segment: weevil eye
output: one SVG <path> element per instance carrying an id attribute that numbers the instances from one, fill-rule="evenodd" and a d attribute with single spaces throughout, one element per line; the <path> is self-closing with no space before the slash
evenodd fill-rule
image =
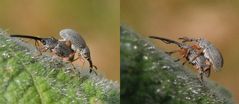
<path id="1" fill-rule="evenodd" d="M 47 45 L 46 44 L 45 40 L 41 40 L 41 42 L 43 45 Z"/>

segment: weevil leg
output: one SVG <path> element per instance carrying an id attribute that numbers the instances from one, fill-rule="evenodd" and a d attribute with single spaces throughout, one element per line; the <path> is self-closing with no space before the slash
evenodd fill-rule
<path id="1" fill-rule="evenodd" d="M 211 70 L 209 66 L 208 68 L 204 69 L 204 75 L 208 78 L 210 75 Z"/>
<path id="2" fill-rule="evenodd" d="M 41 52 L 38 40 L 35 40 L 35 44 L 36 48 L 39 53 L 40 54 L 36 56 L 38 56 L 42 55 L 42 52 Z"/>
<path id="3" fill-rule="evenodd" d="M 74 57 L 75 59 L 75 53 L 73 53 L 68 56 L 68 60 L 71 62 L 74 62 L 75 61 Z"/>
<path id="4" fill-rule="evenodd" d="M 74 73 L 78 73 L 77 72 L 75 65 L 71 62 L 73 62 L 72 59 L 74 59 L 74 54 L 72 57 L 71 55 L 68 57 L 62 57 L 62 60 L 66 62 L 69 62 L 71 66 Z M 79 73 L 80 73 L 79 69 L 78 72 Z"/>
<path id="5" fill-rule="evenodd" d="M 81 56 L 79 53 L 78 56 L 76 59 L 73 60 L 75 61 L 79 59 L 80 61 L 80 63 L 81 61 L 83 65 L 81 66 L 83 67 L 85 63 L 85 61 Z"/>
<path id="6" fill-rule="evenodd" d="M 84 67 L 85 61 L 83 58 L 80 58 L 80 60 L 82 63 L 82 69 Z"/>
<path id="7" fill-rule="evenodd" d="M 69 57 L 70 57 L 71 62 L 73 62 L 79 59 L 80 58 L 79 54 L 77 58 L 75 58 L 75 52 L 74 52 L 72 53 L 71 53 Z"/>
<path id="8" fill-rule="evenodd" d="M 97 70 L 98 69 L 97 66 L 93 65 L 93 69 L 94 68 Z"/>
<path id="9" fill-rule="evenodd" d="M 206 66 L 207 65 L 203 70 L 207 78 L 208 77 L 210 76 L 211 68 L 211 64 L 207 59 L 205 62 Z"/>
<path id="10" fill-rule="evenodd" d="M 177 62 L 185 58 L 185 56 L 182 56 L 182 57 L 175 60 L 173 61 L 176 62 Z"/>
<path id="11" fill-rule="evenodd" d="M 81 63 L 82 61 L 82 69 L 83 69 L 85 64 L 85 60 L 83 58 L 79 57 L 78 59 L 79 59 Z"/>
<path id="12" fill-rule="evenodd" d="M 177 62 L 184 58 L 188 57 L 189 51 L 188 49 L 180 49 L 180 54 L 183 56 L 180 58 L 173 61 L 176 62 Z"/>
<path id="13" fill-rule="evenodd" d="M 200 50 L 202 49 L 199 45 L 195 44 L 191 46 L 193 49 Z"/>
<path id="14" fill-rule="evenodd" d="M 81 60 L 79 61 L 82 62 L 82 70 L 84 67 L 85 60 L 78 54 L 77 56 L 79 57 L 75 58 L 77 59 L 71 58 L 72 59 L 71 62 L 73 62 L 77 60 Z M 75 53 L 74 52 L 72 57 L 74 57 Z"/>
<path id="15" fill-rule="evenodd" d="M 174 53 L 180 52 L 182 50 L 172 50 L 174 51 L 165 52 L 166 54 L 171 55 Z"/>
<path id="16" fill-rule="evenodd" d="M 182 65 L 185 65 L 187 62 L 187 60 L 183 62 Z"/>
<path id="17" fill-rule="evenodd" d="M 198 77 L 198 78 L 201 83 L 205 82 L 203 80 L 203 73 L 202 69 L 199 68 L 198 71 L 199 72 Z"/>
<path id="18" fill-rule="evenodd" d="M 189 49 L 186 49 L 186 54 L 184 54 L 184 58 L 187 58 L 189 54 Z M 183 62 L 182 65 L 185 65 L 187 61 L 187 60 Z"/>
<path id="19" fill-rule="evenodd" d="M 177 62 L 181 60 L 181 58 L 174 60 L 174 62 Z"/>
<path id="20" fill-rule="evenodd" d="M 74 59 L 75 53 L 73 53 L 69 55 L 70 56 L 65 58 L 67 58 L 66 62 L 67 60 L 71 65 L 73 68 L 74 73 L 77 73 L 76 68 L 73 63 L 73 62 L 77 60 L 78 59 Z M 79 69 L 78 72 L 79 73 L 80 73 Z"/>
<path id="21" fill-rule="evenodd" d="M 89 62 L 90 68 L 90 72 L 89 70 L 90 74 L 93 70 L 95 74 L 98 75 L 96 71 L 92 69 L 94 69 L 94 67 L 97 71 L 97 67 L 94 65 L 93 64 L 91 59 L 89 58 L 86 60 Z"/>
<path id="22" fill-rule="evenodd" d="M 191 60 L 193 61 L 198 57 L 203 54 L 203 50 L 197 45 L 194 45 L 190 47 L 194 48 L 192 49 L 199 50 L 197 53 L 197 55 Z"/>
<path id="23" fill-rule="evenodd" d="M 70 62 L 70 63 L 73 68 L 74 73 L 78 73 L 76 71 L 76 68 L 72 62 Z M 80 73 L 80 72 L 79 71 L 79 73 Z"/>
<path id="24" fill-rule="evenodd" d="M 200 51 L 192 60 L 192 61 L 196 61 L 194 60 L 199 57 L 201 54 L 202 56 L 202 51 Z"/>

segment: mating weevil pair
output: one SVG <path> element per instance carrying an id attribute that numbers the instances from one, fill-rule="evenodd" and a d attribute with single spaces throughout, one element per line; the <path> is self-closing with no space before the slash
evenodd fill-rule
<path id="1" fill-rule="evenodd" d="M 198 70 L 199 74 L 199 79 L 202 83 L 203 81 L 203 76 L 209 77 L 210 76 L 211 66 L 217 71 L 221 69 L 223 66 L 223 58 L 219 50 L 215 47 L 208 41 L 205 39 L 201 39 L 203 38 L 196 39 L 185 37 L 180 38 L 178 39 L 183 40 L 182 43 L 169 39 L 164 38 L 160 37 L 153 36 L 149 36 L 149 38 L 158 39 L 162 41 L 167 44 L 171 44 L 172 43 L 177 45 L 180 49 L 178 50 L 173 51 L 169 52 L 165 52 L 168 53 L 170 55 L 179 51 L 182 56 L 183 57 L 176 60 L 174 61 L 178 61 L 184 58 L 186 58 L 186 60 L 188 60 L 184 62 L 183 61 L 183 65 L 188 61 L 190 64 L 191 64 Z M 190 45 L 184 43 L 187 42 L 196 42 L 196 44 Z"/>
<path id="2" fill-rule="evenodd" d="M 62 58 L 64 60 L 69 61 L 74 68 L 75 69 L 74 65 L 71 63 L 74 61 L 80 58 L 80 59 L 84 58 L 85 59 L 89 62 L 90 68 L 90 73 L 93 71 L 94 71 L 97 76 L 97 74 L 94 70 L 94 69 L 98 69 L 97 68 L 93 63 L 91 59 L 90 51 L 84 39 L 75 31 L 71 29 L 62 29 L 59 34 L 63 38 L 62 40 L 58 40 L 53 37 L 47 38 L 41 38 L 33 36 L 23 35 L 10 35 L 10 37 L 16 37 L 34 39 L 35 41 L 35 45 L 41 55 L 41 53 L 46 51 L 49 50 L 55 55 Z M 74 59 L 75 52 L 76 53 L 78 54 L 78 58 Z M 39 42 L 43 44 L 43 47 L 40 47 L 39 49 Z"/>

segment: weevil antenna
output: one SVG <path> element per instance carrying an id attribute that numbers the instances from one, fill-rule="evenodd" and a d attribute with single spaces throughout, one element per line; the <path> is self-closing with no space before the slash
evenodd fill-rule
<path id="1" fill-rule="evenodd" d="M 168 39 L 161 37 L 153 36 L 149 36 L 149 38 L 158 39 L 167 44 L 171 44 L 172 43 L 178 45 L 178 47 L 182 48 L 184 45 L 184 44 L 178 42 L 173 40 Z"/>
<path id="2" fill-rule="evenodd" d="M 15 37 L 26 38 L 30 39 L 39 40 L 39 41 L 43 39 L 38 37 L 27 35 L 23 35 L 11 34 L 10 37 Z"/>

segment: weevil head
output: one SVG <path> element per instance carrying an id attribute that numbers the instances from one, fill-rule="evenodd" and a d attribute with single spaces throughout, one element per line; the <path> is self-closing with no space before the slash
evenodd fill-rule
<path id="1" fill-rule="evenodd" d="M 47 48 L 52 49 L 57 45 L 58 41 L 58 40 L 53 37 L 49 37 L 51 38 L 43 38 L 41 41 L 42 44 Z"/>

